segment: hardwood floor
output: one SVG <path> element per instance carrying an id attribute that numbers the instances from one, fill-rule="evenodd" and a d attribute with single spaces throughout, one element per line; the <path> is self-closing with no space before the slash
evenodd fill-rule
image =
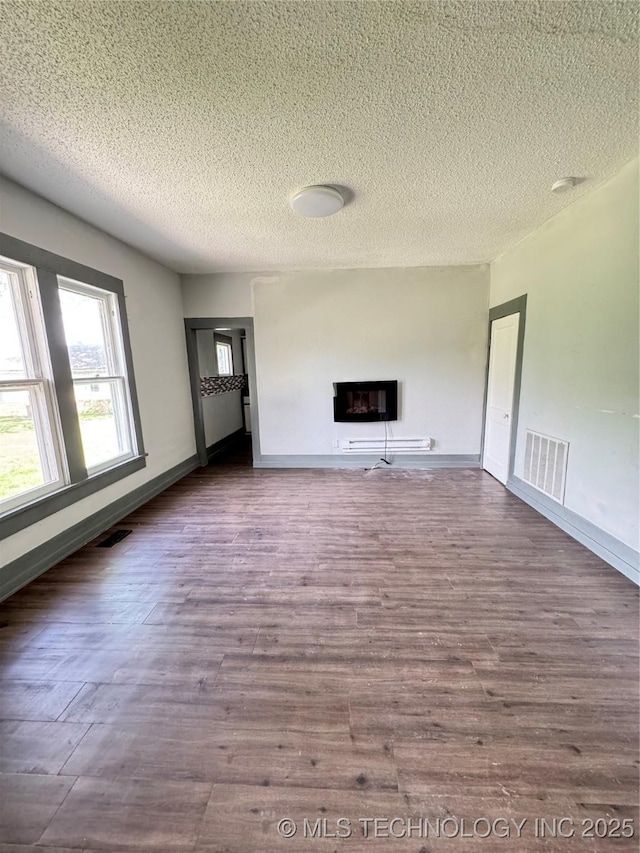
<path id="1" fill-rule="evenodd" d="M 507 492 L 487 474 L 478 470 L 422 471 L 254 470 L 233 459 L 193 473 L 119 524 L 134 532 L 110 550 L 87 546 L 0 606 L 0 851 L 183 851 L 223 853 L 406 851 L 623 851 L 638 850 L 638 594 L 634 585 Z M 287 817 L 297 822 L 295 839 L 279 835 L 278 822 Z M 350 819 L 351 837 L 336 838 L 338 818 Z"/>

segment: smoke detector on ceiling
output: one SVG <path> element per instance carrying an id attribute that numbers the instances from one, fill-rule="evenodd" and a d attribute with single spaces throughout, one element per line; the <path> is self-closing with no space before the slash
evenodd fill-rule
<path id="1" fill-rule="evenodd" d="M 293 211 L 301 216 L 315 218 L 330 216 L 338 212 L 344 206 L 344 199 L 341 193 L 333 187 L 324 185 L 316 185 L 303 188 L 294 194 L 290 199 L 290 205 Z"/>

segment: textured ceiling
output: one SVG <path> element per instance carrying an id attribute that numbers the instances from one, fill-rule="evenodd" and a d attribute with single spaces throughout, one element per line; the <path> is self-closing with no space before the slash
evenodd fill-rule
<path id="1" fill-rule="evenodd" d="M 0 58 L 1 170 L 11 178 L 182 272 L 330 267 L 416 266 L 488 261 L 608 176 L 636 154 L 638 122 L 638 5 L 634 2 L 509 2 L 399 2 L 95 2 L 42 2 L 0 2 L 4 46 Z M 300 220 L 288 207 L 289 192 L 313 182 L 348 187 L 350 201 L 340 214 L 324 220 Z M 566 174 L 588 178 L 572 193 L 556 197 L 548 191 L 553 180 Z"/>

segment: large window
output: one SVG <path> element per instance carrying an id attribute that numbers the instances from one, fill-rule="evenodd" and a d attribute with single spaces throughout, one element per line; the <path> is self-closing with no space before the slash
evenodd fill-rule
<path id="1" fill-rule="evenodd" d="M 121 337 L 117 317 L 116 295 L 67 279 L 59 278 L 59 293 L 82 441 L 85 464 L 90 474 L 132 455 L 134 448 L 129 400 Z"/>
<path id="2" fill-rule="evenodd" d="M 8 535 L 144 466 L 144 455 L 128 339 L 122 282 L 107 275 L 0 234 L 0 536 Z"/>

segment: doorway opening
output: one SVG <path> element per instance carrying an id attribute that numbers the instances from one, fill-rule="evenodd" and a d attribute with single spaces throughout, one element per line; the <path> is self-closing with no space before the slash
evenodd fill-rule
<path id="1" fill-rule="evenodd" d="M 186 318 L 185 324 L 198 462 L 203 466 L 215 460 L 224 458 L 225 463 L 251 464 L 259 455 L 257 424 L 257 398 L 255 392 L 255 361 L 253 345 L 253 318 Z"/>
<path id="2" fill-rule="evenodd" d="M 483 425 L 482 454 L 482 467 L 504 485 L 512 478 L 514 470 L 518 420 L 526 309 L 526 294 L 492 309 L 489 318 L 489 349 Z"/>

